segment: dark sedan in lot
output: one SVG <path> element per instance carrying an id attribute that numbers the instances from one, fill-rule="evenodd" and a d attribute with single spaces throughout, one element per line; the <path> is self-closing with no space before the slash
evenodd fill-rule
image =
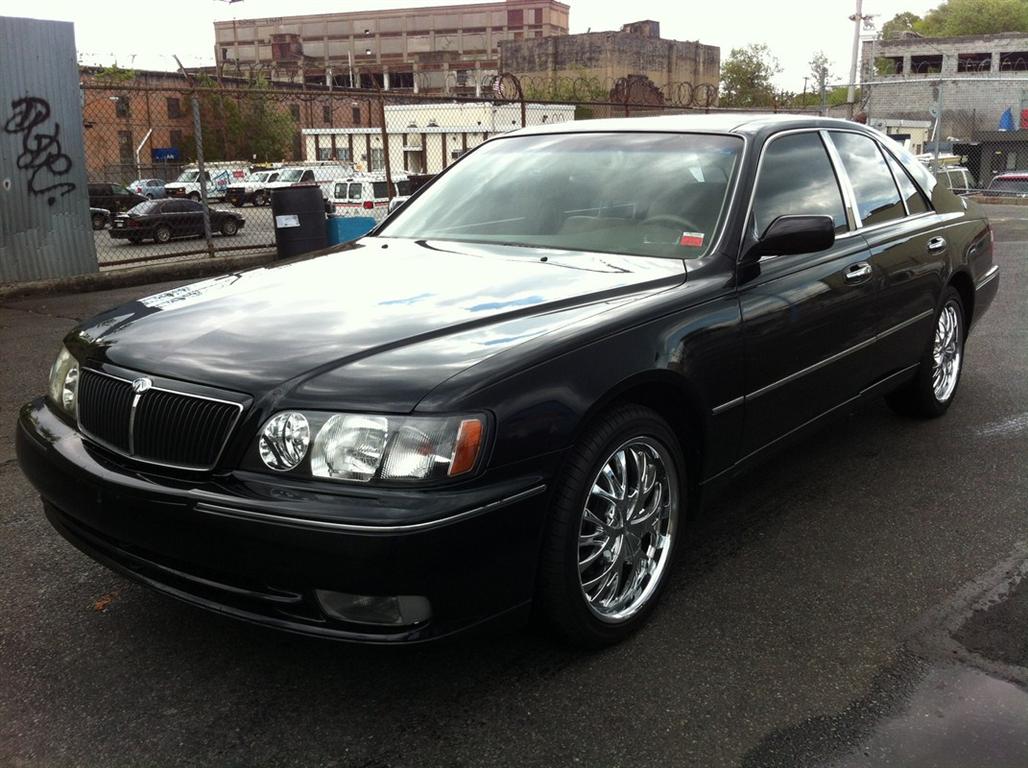
<path id="1" fill-rule="evenodd" d="M 532 610 L 575 643 L 592 646 L 618 641 L 643 623 L 663 589 L 687 520 L 702 497 L 770 451 L 869 397 L 884 394 L 895 410 L 917 417 L 941 416 L 956 398 L 966 337 L 998 291 L 991 230 L 978 209 L 945 190 L 908 152 L 877 132 L 844 120 L 724 114 L 583 122 L 529 128 L 487 141 L 453 164 L 362 240 L 329 253 L 179 288 L 122 306 L 82 323 L 67 335 L 50 373 L 49 393 L 22 408 L 17 435 L 18 456 L 54 527 L 84 552 L 155 590 L 223 614 L 296 632 L 371 643 L 417 642 L 524 618 Z"/>
<path id="2" fill-rule="evenodd" d="M 204 236 L 203 205 L 188 199 L 150 200 L 139 204 L 126 213 L 117 215 L 112 222 L 110 236 L 116 239 L 127 239 L 134 244 L 146 239 L 152 239 L 158 243 L 165 243 L 174 238 Z M 210 213 L 211 232 L 234 237 L 246 222 L 241 215 L 233 212 L 221 211 L 211 208 Z"/>

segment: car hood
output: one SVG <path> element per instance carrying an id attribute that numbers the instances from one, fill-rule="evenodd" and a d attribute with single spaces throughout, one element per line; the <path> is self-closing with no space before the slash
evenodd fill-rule
<path id="1" fill-rule="evenodd" d="M 80 325 L 73 337 L 87 358 L 150 374 L 211 385 L 258 396 L 273 389 L 305 399 L 408 409 L 441 381 L 482 360 L 538 336 L 685 280 L 684 262 L 676 260 L 423 241 L 365 238 L 353 246 L 317 257 L 220 277 L 157 294 L 114 309 Z"/>

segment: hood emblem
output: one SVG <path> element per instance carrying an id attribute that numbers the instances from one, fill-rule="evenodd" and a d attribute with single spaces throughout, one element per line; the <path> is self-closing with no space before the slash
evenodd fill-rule
<path id="1" fill-rule="evenodd" d="M 137 394 L 142 394 L 151 388 L 153 383 L 152 380 L 146 377 L 141 377 L 136 379 L 132 383 L 132 391 Z"/>

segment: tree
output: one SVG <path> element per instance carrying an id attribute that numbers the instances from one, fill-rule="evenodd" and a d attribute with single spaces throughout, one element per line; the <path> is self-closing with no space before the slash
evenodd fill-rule
<path id="1" fill-rule="evenodd" d="M 831 63 L 823 51 L 819 51 L 814 54 L 809 62 L 811 80 L 814 87 L 814 91 L 820 103 L 823 94 L 827 95 L 831 82 L 837 79 L 831 71 L 830 65 Z"/>
<path id="2" fill-rule="evenodd" d="M 775 92 L 772 79 L 783 70 L 778 59 L 774 56 L 768 46 L 761 44 L 752 44 L 744 48 L 732 49 L 729 56 L 721 66 L 719 102 L 721 106 L 738 107 L 755 107 L 770 106 L 775 103 Z"/>
<path id="3" fill-rule="evenodd" d="M 910 12 L 899 13 L 882 26 L 882 39 L 894 39 L 906 31 L 912 31 L 927 37 L 940 37 L 989 34 L 1004 32 L 1028 32 L 1028 0 L 944 0 L 941 4 L 931 10 L 922 18 Z"/>
<path id="4" fill-rule="evenodd" d="M 913 32 L 917 32 L 919 26 L 923 21 L 921 17 L 916 14 L 909 12 L 903 12 L 897 14 L 891 19 L 883 24 L 881 31 L 881 36 L 883 40 L 889 40 L 901 38 L 906 33 Z"/>
<path id="5" fill-rule="evenodd" d="M 227 93 L 207 78 L 199 82 L 198 94 L 205 160 L 250 160 L 254 158 L 262 162 L 283 160 L 290 147 L 297 127 L 285 104 L 280 103 L 266 81 L 259 80 L 245 93 Z M 188 160 L 195 159 L 194 141 L 191 137 L 184 142 Z"/>

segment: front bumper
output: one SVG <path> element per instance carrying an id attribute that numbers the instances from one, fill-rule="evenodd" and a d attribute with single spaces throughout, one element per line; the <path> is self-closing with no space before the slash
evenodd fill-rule
<path id="1" fill-rule="evenodd" d="M 85 441 L 40 399 L 22 407 L 16 437 L 17 456 L 25 474 L 41 493 L 47 518 L 64 537 L 94 559 L 156 590 L 198 606 L 244 620 L 305 634 L 369 643 L 412 643 L 435 639 L 502 620 L 522 621 L 530 607 L 547 496 L 541 476 L 527 476 L 468 491 L 440 493 L 382 492 L 374 495 L 327 495 L 274 483 L 274 478 L 241 473 L 195 480 L 132 469 Z M 426 597 L 432 608 L 432 619 L 413 627 L 370 626 L 332 619 L 322 611 L 313 591 L 328 590 L 368 596 L 417 595 Z M 368 507 L 374 507 L 374 518 L 389 524 L 368 524 Z"/>

